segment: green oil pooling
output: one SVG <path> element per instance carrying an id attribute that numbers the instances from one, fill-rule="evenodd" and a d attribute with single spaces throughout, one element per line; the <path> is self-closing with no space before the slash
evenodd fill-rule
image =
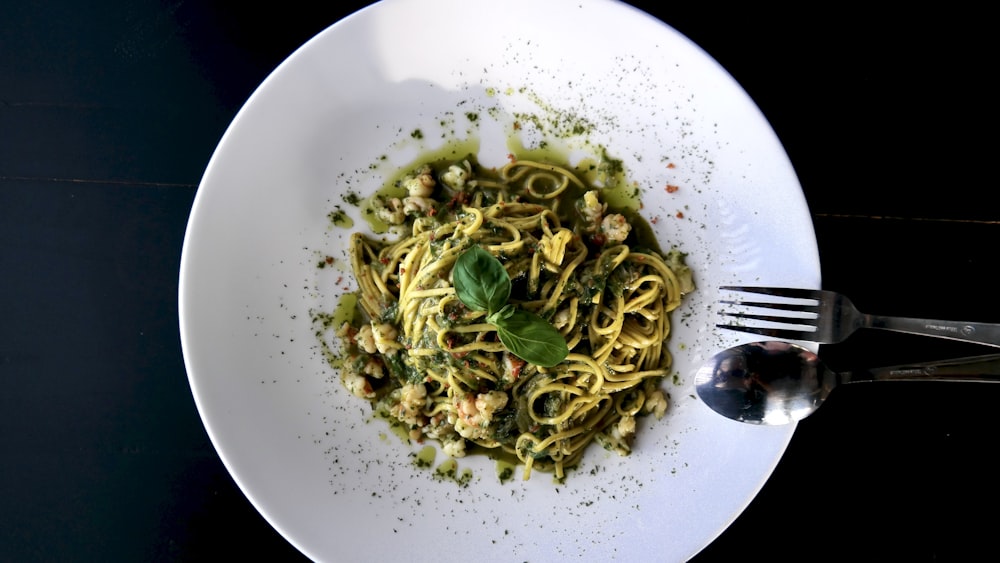
<path id="1" fill-rule="evenodd" d="M 407 165 L 401 166 L 394 176 L 390 177 L 373 195 L 363 199 L 359 203 L 364 220 L 368 223 L 374 233 L 381 234 L 388 232 L 389 226 L 376 215 L 374 203 L 379 200 L 385 201 L 395 198 L 404 199 L 408 194 L 402 183 L 403 179 L 412 174 L 417 167 L 429 163 L 443 163 L 452 164 L 474 156 L 479 152 L 479 141 L 470 139 L 462 141 L 450 141 L 438 149 L 426 151 Z"/>
<path id="2" fill-rule="evenodd" d="M 442 480 L 448 480 L 453 481 L 462 486 L 466 486 L 471 482 L 473 475 L 472 471 L 467 468 L 459 471 L 458 464 L 454 458 L 449 458 L 438 466 L 435 470 L 435 478 Z"/>
<path id="3" fill-rule="evenodd" d="M 526 148 L 516 135 L 509 137 L 507 145 L 511 158 L 543 162 L 567 168 L 587 185 L 599 190 L 601 199 L 612 209 L 625 215 L 631 221 L 639 217 L 638 212 L 641 208 L 641 189 L 627 180 L 624 164 L 621 160 L 611 157 L 604 147 L 594 145 L 596 156 L 582 159 L 574 165 L 569 164 L 568 149 L 559 148 L 550 143 L 544 143 L 538 148 Z M 437 172 L 444 171 L 448 166 L 468 159 L 475 167 L 477 176 L 490 178 L 496 174 L 495 170 L 487 169 L 478 165 L 479 142 L 475 140 L 451 141 L 438 149 L 426 151 L 407 165 L 403 166 L 372 195 L 360 202 L 363 217 L 374 232 L 380 234 L 388 232 L 390 227 L 376 215 L 374 202 L 407 197 L 408 193 L 402 186 L 403 180 L 422 164 L 428 164 Z M 583 189 L 569 188 L 560 199 L 564 206 L 570 206 L 583 195 Z"/>

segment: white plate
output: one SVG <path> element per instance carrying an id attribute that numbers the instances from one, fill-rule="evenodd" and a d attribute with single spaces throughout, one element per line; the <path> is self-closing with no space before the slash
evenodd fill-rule
<path id="1" fill-rule="evenodd" d="M 713 540 L 749 504 L 782 455 L 795 427 L 764 428 L 738 424 L 713 414 L 693 396 L 693 369 L 704 356 L 743 339 L 714 329 L 716 288 L 723 283 L 746 282 L 819 287 L 819 262 L 809 213 L 789 160 L 767 121 L 735 81 L 699 48 L 661 22 L 626 5 L 606 0 L 510 0 L 503 2 L 456 0 L 391 0 L 367 8 L 331 26 L 295 52 L 260 86 L 237 116 L 212 157 L 194 203 L 183 250 L 179 302 L 182 343 L 193 394 L 210 437 L 236 482 L 269 522 L 308 557 L 325 561 L 379 560 L 384 558 L 510 560 L 687 560 Z M 530 481 L 498 481 L 493 463 L 484 458 L 462 458 L 458 466 L 474 476 L 465 488 L 414 466 L 411 454 L 421 447 L 404 445 L 381 421 L 371 421 L 367 406 L 344 391 L 318 349 L 310 321 L 310 310 L 335 306 L 348 283 L 345 267 L 316 268 L 323 255 L 341 259 L 349 230 L 332 227 L 326 215 L 337 206 L 359 217 L 341 198 L 345 189 L 368 195 L 400 166 L 446 139 L 478 138 L 481 158 L 488 163 L 504 159 L 514 120 L 530 138 L 533 123 L 522 114 L 539 117 L 545 133 L 564 124 L 590 123 L 585 138 L 568 139 L 566 146 L 590 151 L 599 143 L 624 161 L 630 177 L 643 189 L 644 211 L 665 248 L 675 244 L 688 253 L 699 287 L 675 314 L 672 347 L 678 376 L 668 417 L 644 421 L 632 456 L 621 458 L 594 447 L 563 486 L 536 472 Z"/>

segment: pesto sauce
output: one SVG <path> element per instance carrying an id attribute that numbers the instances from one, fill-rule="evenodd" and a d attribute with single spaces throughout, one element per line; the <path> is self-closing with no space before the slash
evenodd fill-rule
<path id="1" fill-rule="evenodd" d="M 335 309 L 329 316 L 330 326 L 339 327 L 345 322 L 355 325 L 361 321 L 361 311 L 358 305 L 359 298 L 357 292 L 351 292 L 342 294 Z"/>
<path id="2" fill-rule="evenodd" d="M 600 191 L 600 198 L 611 208 L 618 210 L 630 209 L 637 210 L 641 208 L 640 193 L 638 187 L 628 183 L 623 162 L 610 156 L 605 147 L 597 147 L 600 155 L 589 158 L 584 158 L 574 165 L 569 164 L 569 149 L 556 147 L 551 143 L 545 142 L 538 148 L 527 148 L 518 139 L 513 137 L 508 140 L 508 148 L 513 156 L 519 159 L 548 163 L 563 167 L 573 172 L 583 183 Z M 584 193 L 579 188 L 571 187 L 572 192 L 561 198 L 567 201 L 573 201 Z"/>
<path id="3" fill-rule="evenodd" d="M 392 198 L 402 199 L 408 195 L 406 189 L 402 187 L 402 180 L 412 174 L 416 168 L 428 163 L 443 163 L 452 164 L 467 158 L 473 158 L 479 151 L 479 142 L 475 140 L 456 141 L 447 143 L 438 149 L 423 152 L 411 162 L 399 168 L 397 172 L 383 183 L 382 187 L 370 196 L 359 201 L 359 205 L 362 210 L 362 215 L 374 233 L 380 234 L 388 232 L 390 226 L 377 217 L 373 203 L 379 200 L 388 200 Z"/>
<path id="4" fill-rule="evenodd" d="M 513 158 L 554 164 L 573 172 L 586 186 L 582 189 L 572 185 L 561 195 L 557 213 L 561 217 L 570 218 L 576 216 L 573 206 L 587 190 L 598 189 L 601 202 L 608 204 L 608 213 L 622 213 L 633 228 L 627 243 L 634 248 L 651 250 L 661 254 L 660 246 L 650 224 L 641 216 L 641 191 L 637 185 L 628 182 L 623 162 L 610 156 L 604 147 L 598 147 L 598 156 L 582 159 L 574 165 L 569 164 L 569 150 L 556 149 L 551 142 L 542 142 L 538 148 L 526 148 L 515 134 L 508 138 L 507 148 Z M 387 233 L 390 226 L 376 216 L 373 201 L 403 198 L 408 195 L 402 183 L 407 176 L 411 176 L 418 167 L 427 164 L 439 174 L 451 165 L 468 159 L 473 166 L 474 174 L 479 177 L 496 177 L 496 170 L 480 167 L 476 156 L 479 152 L 479 141 L 471 139 L 450 141 L 440 148 L 423 152 L 408 164 L 400 167 L 371 197 L 360 199 L 354 193 L 351 203 L 359 206 L 366 221 L 375 233 Z M 486 455 L 495 462 L 496 477 L 502 483 L 512 480 L 517 467 L 522 465 L 516 455 L 479 448 L 470 443 L 467 455 Z M 450 457 L 433 469 L 435 478 L 454 481 L 461 486 L 467 486 L 473 477 L 470 469 L 459 470 L 458 462 Z M 356 294 L 351 293 L 343 296 L 337 308 L 331 316 L 337 327 L 344 321 L 357 322 L 361 316 Z M 405 443 L 410 443 L 409 432 L 405 425 L 382 408 L 377 406 L 376 416 L 385 420 L 393 432 Z M 436 452 L 434 446 L 427 445 L 414 455 L 413 464 L 421 468 L 430 469 L 435 464 Z M 423 133 L 418 129 L 410 135 L 415 139 L 423 139 Z M 476 121 L 479 115 L 469 114 L 466 119 Z M 572 134 L 580 134 L 575 128 Z"/>
<path id="5" fill-rule="evenodd" d="M 437 448 L 432 445 L 425 445 L 418 451 L 410 454 L 413 465 L 421 469 L 433 469 L 435 478 L 439 480 L 450 480 L 464 486 L 470 482 L 473 476 L 473 472 L 467 468 L 460 470 L 458 462 L 455 458 L 448 457 L 443 461 L 435 466 L 437 458 Z M 521 462 L 512 454 L 478 448 L 470 444 L 469 456 L 486 455 L 495 462 L 495 473 L 500 484 L 513 480 L 517 468 Z M 389 420 L 394 432 L 405 442 L 409 442 L 408 436 L 398 421 L 394 424 Z M 387 415 L 379 418 L 386 418 Z"/>
<path id="6" fill-rule="evenodd" d="M 450 480 L 455 482 L 459 485 L 465 487 L 471 482 L 473 475 L 472 471 L 467 468 L 459 470 L 457 461 L 453 458 L 449 458 L 441 464 L 435 470 L 435 478 L 442 480 Z"/>
<path id="7" fill-rule="evenodd" d="M 358 297 L 354 292 L 342 294 L 333 312 L 329 313 L 315 310 L 309 312 L 314 332 L 324 357 L 331 367 L 339 369 L 344 366 L 344 358 L 337 355 L 330 347 L 324 335 L 331 329 L 336 330 L 346 322 L 355 326 L 362 320 L 362 314 L 358 304 Z"/>
<path id="8" fill-rule="evenodd" d="M 575 173 L 587 187 L 583 189 L 571 185 L 560 197 L 560 202 L 557 213 L 560 217 L 572 217 L 574 203 L 583 197 L 584 192 L 592 188 L 599 190 L 599 199 L 608 205 L 608 213 L 622 213 L 632 227 L 632 232 L 627 243 L 634 248 L 644 248 L 653 250 L 662 255 L 662 250 L 650 224 L 640 213 L 642 207 L 641 190 L 637 185 L 628 181 L 624 164 L 620 159 L 612 158 L 604 147 L 599 147 L 600 156 L 596 158 L 586 158 L 581 160 L 574 166 L 569 165 L 567 156 L 568 152 L 555 148 L 550 145 L 535 149 L 528 149 L 512 138 L 507 145 L 514 156 L 521 159 L 538 161 L 562 166 Z"/>
<path id="9" fill-rule="evenodd" d="M 486 455 L 495 462 L 495 472 L 499 482 L 505 483 L 513 479 L 517 468 L 523 465 L 517 457 L 517 456 L 500 448 L 481 451 Z M 472 450 L 477 453 L 482 450 Z"/>
<path id="10" fill-rule="evenodd" d="M 496 463 L 496 474 L 498 479 L 502 484 L 513 479 L 516 466 L 516 464 L 507 461 L 497 460 Z"/>
<path id="11" fill-rule="evenodd" d="M 354 221 L 337 205 L 334 210 L 328 213 L 327 217 L 333 225 L 343 228 L 352 228 L 354 225 Z"/>
<path id="12" fill-rule="evenodd" d="M 432 446 L 428 445 L 423 447 L 418 453 L 414 454 L 414 460 L 413 462 L 417 467 L 426 469 L 432 467 L 436 458 L 436 449 Z"/>
<path id="13" fill-rule="evenodd" d="M 654 232 L 650 223 L 635 210 L 629 209 L 618 210 L 626 219 L 632 228 L 628 241 L 633 251 L 638 251 L 648 249 L 653 251 L 661 256 L 666 256 L 662 249 L 658 239 Z M 609 208 L 613 207 L 609 204 Z"/>
<path id="14" fill-rule="evenodd" d="M 384 420 L 388 424 L 391 431 L 404 443 L 410 443 L 409 430 L 403 422 L 388 412 L 386 405 L 380 401 L 375 407 L 373 414 L 374 417 Z"/>
<path id="15" fill-rule="evenodd" d="M 610 156 L 604 147 L 598 147 L 600 156 L 582 159 L 574 165 L 569 164 L 569 150 L 557 148 L 548 142 L 537 148 L 526 148 L 515 135 L 508 139 L 507 147 L 513 158 L 547 163 L 562 167 L 572 172 L 586 185 L 584 189 L 571 185 L 559 199 L 560 203 L 557 211 L 560 217 L 572 217 L 572 206 L 590 189 L 598 189 L 601 201 L 608 204 L 609 212 L 622 213 L 636 229 L 640 245 L 652 249 L 659 250 L 651 228 L 638 212 L 641 208 L 641 190 L 634 184 L 628 182 L 623 162 Z M 385 201 L 394 198 L 404 198 L 408 195 L 401 182 L 421 165 L 429 164 L 438 174 L 457 162 L 468 160 L 473 163 L 476 176 L 496 179 L 496 171 L 478 166 L 479 142 L 472 140 L 450 142 L 438 149 L 426 151 L 396 172 L 371 196 L 360 202 L 364 219 L 375 233 L 382 234 L 389 231 L 389 226 L 377 216 L 373 203 L 379 200 Z"/>
<path id="16" fill-rule="evenodd" d="M 360 196 L 354 192 L 348 192 L 341 197 L 348 204 L 354 206 L 358 206 L 361 200 Z"/>

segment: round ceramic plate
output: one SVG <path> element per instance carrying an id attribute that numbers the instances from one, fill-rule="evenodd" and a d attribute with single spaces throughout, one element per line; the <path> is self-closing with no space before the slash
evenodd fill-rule
<path id="1" fill-rule="evenodd" d="M 810 215 L 788 158 L 768 123 L 738 84 L 703 51 L 668 26 L 622 3 L 600 0 L 473 2 L 466 0 L 391 0 L 371 6 L 333 25 L 297 50 L 258 88 L 226 132 L 210 162 L 194 203 L 184 245 L 180 277 L 180 330 L 191 387 L 207 431 L 232 477 L 266 519 L 306 556 L 323 561 L 379 560 L 383 558 L 509 560 L 684 560 L 694 555 L 723 531 L 754 497 L 783 453 L 795 427 L 755 427 L 721 419 L 696 399 L 692 381 L 697 364 L 712 352 L 747 339 L 715 330 L 717 287 L 730 282 L 818 287 L 820 270 Z M 673 399 L 667 417 L 642 419 L 632 454 L 623 458 L 594 446 L 562 485 L 543 473 L 501 481 L 494 461 L 476 455 L 458 460 L 456 478 L 448 477 L 443 453 L 429 459 L 424 444 L 407 444 L 340 385 L 336 371 L 328 365 L 310 318 L 316 311 L 332 311 L 354 287 L 344 256 L 350 232 L 369 228 L 353 196 L 364 197 L 425 154 L 471 150 L 487 165 L 503 163 L 508 154 L 544 146 L 571 161 L 608 155 L 622 160 L 663 249 L 676 246 L 687 253 L 698 287 L 674 314 L 672 340 L 676 375 L 664 384 Z"/>

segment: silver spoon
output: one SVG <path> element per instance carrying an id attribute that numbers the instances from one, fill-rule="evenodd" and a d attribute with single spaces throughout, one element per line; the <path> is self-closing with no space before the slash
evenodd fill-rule
<path id="1" fill-rule="evenodd" d="M 816 354 L 804 347 L 781 341 L 763 341 L 736 346 L 713 356 L 695 374 L 696 391 L 704 403 L 723 416 L 745 423 L 771 425 L 785 424 L 805 418 L 819 408 L 836 385 L 865 381 L 939 381 L 1000 382 L 1000 354 L 987 355 L 953 360 L 841 372 L 835 372 L 824 365 Z"/>

